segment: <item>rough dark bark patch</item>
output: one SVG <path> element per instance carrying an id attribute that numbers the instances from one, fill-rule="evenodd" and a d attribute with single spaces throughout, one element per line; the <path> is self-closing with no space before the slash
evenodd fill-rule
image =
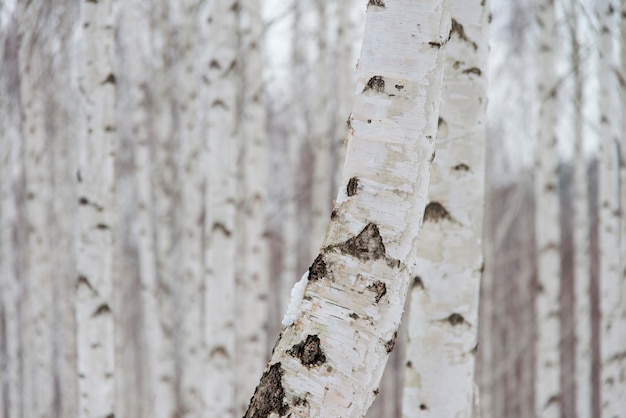
<path id="1" fill-rule="evenodd" d="M 370 6 L 374 6 L 384 8 L 386 7 L 384 2 L 381 0 L 369 0 L 368 4 L 368 8 Z"/>
<path id="2" fill-rule="evenodd" d="M 320 338 L 316 335 L 308 335 L 306 339 L 298 344 L 295 344 L 287 353 L 299 359 L 304 366 L 309 367 L 318 366 L 326 362 L 326 358 L 320 346 Z"/>
<path id="3" fill-rule="evenodd" d="M 385 89 L 385 82 L 382 76 L 374 76 L 369 80 L 363 91 L 366 92 L 364 91 L 372 90 L 378 93 L 383 93 Z"/>
<path id="4" fill-rule="evenodd" d="M 456 326 L 464 323 L 465 321 L 462 315 L 461 315 L 457 313 L 453 313 L 446 319 L 452 326 Z"/>
<path id="5" fill-rule="evenodd" d="M 323 259 L 323 255 L 319 254 L 309 269 L 308 280 L 318 280 L 322 278 L 327 275 L 327 270 L 326 265 Z"/>
<path id="6" fill-rule="evenodd" d="M 370 290 L 376 293 L 375 297 L 375 301 L 377 304 L 386 293 L 386 286 L 385 282 L 377 281 L 367 287 L 369 291 Z"/>
<path id="7" fill-rule="evenodd" d="M 386 252 L 384 244 L 381 237 L 377 226 L 373 223 L 369 223 L 358 235 L 348 239 L 345 243 L 336 245 L 335 248 L 338 248 L 342 253 L 351 255 L 356 257 L 363 261 L 376 260 L 385 257 Z"/>
<path id="8" fill-rule="evenodd" d="M 474 50 L 477 50 L 478 48 L 477 44 L 468 37 L 467 36 L 464 31 L 464 27 L 457 21 L 453 18 L 451 21 L 451 35 L 454 34 L 458 35 L 460 39 L 466 42 L 472 46 Z"/>
<path id="9" fill-rule="evenodd" d="M 387 353 L 390 353 L 393 349 L 394 348 L 397 337 L 397 332 L 398 331 L 394 332 L 392 339 L 386 342 L 385 343 L 385 349 Z"/>
<path id="10" fill-rule="evenodd" d="M 430 202 L 425 209 L 423 221 L 426 222 L 430 221 L 433 222 L 438 222 L 444 220 L 453 220 L 446 208 L 438 202 Z"/>
<path id="11" fill-rule="evenodd" d="M 283 402 L 285 394 L 282 385 L 282 377 L 283 373 L 280 362 L 270 366 L 270 367 L 262 376 L 259 384 L 256 389 L 244 418 L 268 418 L 272 413 L 276 413 L 281 416 L 286 414 L 288 410 L 288 405 Z"/>
<path id="12" fill-rule="evenodd" d="M 347 192 L 347 196 L 351 197 L 357 193 L 358 183 L 358 178 L 356 177 L 351 177 L 349 181 L 346 188 Z"/>

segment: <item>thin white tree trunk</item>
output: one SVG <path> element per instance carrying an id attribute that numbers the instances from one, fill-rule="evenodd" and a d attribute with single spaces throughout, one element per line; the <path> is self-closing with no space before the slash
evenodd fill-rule
<path id="1" fill-rule="evenodd" d="M 539 119 L 539 133 L 535 176 L 536 194 L 536 233 L 538 257 L 538 287 L 536 295 L 537 338 L 535 352 L 536 359 L 535 380 L 535 415 L 543 417 L 558 417 L 560 413 L 560 324 L 559 317 L 560 295 L 560 244 L 558 178 L 558 166 L 559 162 L 556 131 L 557 109 L 555 54 L 555 38 L 556 34 L 554 0 L 544 0 L 539 2 L 538 16 L 541 33 L 539 49 L 539 62 L 541 66 L 538 95 L 540 112 Z"/>
<path id="2" fill-rule="evenodd" d="M 570 1 L 567 6 L 569 15 L 570 38 L 572 54 L 570 60 L 573 76 L 573 113 L 569 121 L 573 126 L 574 146 L 573 169 L 573 187 L 574 191 L 573 202 L 574 259 L 575 337 L 576 344 L 575 351 L 575 389 L 576 413 L 581 417 L 592 416 L 592 356 L 591 313 L 590 238 L 588 179 L 588 162 L 585 150 L 585 138 L 583 129 L 583 102 L 585 98 L 583 90 L 583 79 L 581 52 L 581 44 L 579 36 L 579 8 L 576 1 Z"/>
<path id="3" fill-rule="evenodd" d="M 2 55 L 5 60 L 0 76 L 0 162 L 0 259 L 0 313 L 4 322 L 0 330 L 0 376 L 2 374 L 0 403 L 1 409 L 11 417 L 24 416 L 23 394 L 23 354 L 24 346 L 22 320 L 23 281 L 21 271 L 21 249 L 23 245 L 24 223 L 20 205 L 23 198 L 22 187 L 22 177 L 23 129 L 21 117 L 22 105 L 19 87 L 20 79 L 20 70 L 18 48 L 19 20 L 17 3 L 9 1 L 4 3 L 0 11 L 0 34 Z"/>
<path id="4" fill-rule="evenodd" d="M 600 355 L 601 361 L 600 382 L 601 386 L 600 391 L 601 417 L 605 418 L 620 416 L 624 413 L 625 382 L 620 374 L 620 363 L 625 351 L 622 338 L 621 297 L 623 282 L 620 272 L 620 228 L 619 205 L 619 143 L 622 135 L 621 112 L 617 72 L 619 67 L 618 50 L 618 34 L 619 2 L 615 0 L 601 0 L 596 4 L 601 29 L 598 67 L 600 119 L 597 121 L 600 127 L 599 160 L 599 198 L 600 222 L 599 226 L 600 260 Z"/>
<path id="5" fill-rule="evenodd" d="M 416 267 L 413 271 L 405 375 L 403 417 L 449 416 L 471 418 L 473 407 L 474 370 L 477 339 L 479 286 L 483 264 L 482 234 L 484 195 L 486 83 L 487 57 L 487 21 L 488 7 L 463 0 L 451 0 L 452 35 L 447 47 L 445 72 L 435 158 L 431 172 L 428 203 L 417 249 Z"/>
<path id="6" fill-rule="evenodd" d="M 236 387 L 236 339 L 237 307 L 235 274 L 236 256 L 235 227 L 236 201 L 237 193 L 236 188 L 238 137 L 237 118 L 237 32 L 238 12 L 236 0 L 218 0 L 207 10 L 202 21 L 208 22 L 207 36 L 213 47 L 209 60 L 205 64 L 209 70 L 207 82 L 210 89 L 207 106 L 208 118 L 206 129 L 208 140 L 208 188 L 205 207 L 210 208 L 206 214 L 204 233 L 206 246 L 205 261 L 206 276 L 205 305 L 205 320 L 208 357 L 207 408 L 214 416 L 235 417 Z"/>
<path id="7" fill-rule="evenodd" d="M 116 144 L 116 117 L 115 106 L 116 84 L 114 65 L 114 2 L 110 0 L 97 2 L 82 2 L 80 9 L 78 64 L 78 86 L 81 93 L 81 108 L 78 139 L 79 159 L 77 176 L 78 188 L 78 253 L 77 268 L 78 272 L 76 312 L 79 386 L 79 417 L 99 417 L 115 414 L 115 344 L 113 308 L 114 289 L 113 282 L 113 247 L 115 202 L 114 163 Z"/>
<path id="8" fill-rule="evenodd" d="M 244 319 L 238 323 L 237 363 L 237 390 L 236 407 L 237 417 L 244 414 L 252 392 L 263 369 L 267 358 L 269 307 L 269 267 L 266 211 L 268 167 L 265 106 L 262 77 L 263 65 L 262 49 L 263 25 L 259 0 L 250 0 L 241 5 L 241 38 L 240 53 L 242 69 L 241 78 L 243 83 L 241 124 L 242 134 L 242 152 L 243 202 L 242 211 L 243 225 L 239 225 L 244 253 L 240 254 L 243 274 L 238 282 L 237 291 L 238 318 Z"/>
<path id="9" fill-rule="evenodd" d="M 311 146 L 314 164 L 313 171 L 310 246 L 309 256 L 315 256 L 323 240 L 329 221 L 329 216 L 331 205 L 331 185 L 333 181 L 330 162 L 331 152 L 331 116 L 329 106 L 330 87 L 328 59 L 329 55 L 328 42 L 328 29 L 327 0 L 316 0 L 316 11 L 318 23 L 317 28 L 317 57 L 315 71 L 316 81 L 314 89 L 315 103 L 313 122 L 314 133 Z"/>
<path id="10" fill-rule="evenodd" d="M 375 397 L 388 355 L 393 348 L 409 280 L 417 236 L 424 211 L 439 108 L 445 49 L 450 27 L 447 5 L 443 1 L 416 2 L 401 0 L 384 2 L 371 0 L 369 5 L 349 141 L 341 188 L 321 252 L 303 279 L 303 293 L 295 293 L 291 303 L 299 308 L 288 321 L 252 399 L 246 417 L 269 416 L 325 416 L 362 417 Z"/>

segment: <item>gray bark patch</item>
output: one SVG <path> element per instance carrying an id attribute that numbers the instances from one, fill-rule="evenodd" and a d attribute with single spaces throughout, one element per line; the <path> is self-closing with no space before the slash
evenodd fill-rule
<path id="1" fill-rule="evenodd" d="M 346 192 L 347 190 L 347 196 L 351 197 L 357 193 L 358 185 L 358 178 L 356 177 L 351 177 L 347 185 Z"/>
<path id="2" fill-rule="evenodd" d="M 397 337 L 397 332 L 398 331 L 394 332 L 393 336 L 389 341 L 385 342 L 385 349 L 387 353 L 390 353 L 393 349 L 394 348 Z"/>
<path id="3" fill-rule="evenodd" d="M 368 286 L 368 290 L 375 292 L 375 302 L 378 303 L 386 293 L 386 286 L 385 282 L 377 281 L 372 284 Z"/>
<path id="4" fill-rule="evenodd" d="M 327 275 L 327 269 L 322 254 L 319 254 L 309 269 L 308 280 L 319 280 Z"/>
<path id="5" fill-rule="evenodd" d="M 335 248 L 339 249 L 342 253 L 351 255 L 363 261 L 376 260 L 385 257 L 386 253 L 385 247 L 381 237 L 377 226 L 373 223 L 369 223 L 358 235 L 348 239 L 345 243 L 334 246 Z"/>
<path id="6" fill-rule="evenodd" d="M 281 416 L 286 414 L 288 410 L 288 405 L 283 402 L 285 394 L 282 385 L 282 378 L 283 372 L 280 362 L 270 366 L 268 370 L 262 376 L 259 384 L 256 389 L 244 418 L 268 418 L 272 413 L 276 413 Z"/>
<path id="7" fill-rule="evenodd" d="M 382 76 L 374 76 L 370 78 L 363 91 L 364 92 L 371 90 L 378 93 L 383 93 L 385 89 L 385 82 Z"/>
<path id="8" fill-rule="evenodd" d="M 446 208 L 438 202 L 431 202 L 426 206 L 424 214 L 424 219 L 423 217 L 424 222 L 439 222 L 445 220 L 450 220 L 451 222 L 452 218 Z"/>
<path id="9" fill-rule="evenodd" d="M 309 367 L 318 366 L 326 362 L 326 358 L 320 346 L 320 338 L 316 335 L 308 335 L 306 340 L 294 345 L 288 352 L 291 356 L 298 358 L 304 366 Z"/>

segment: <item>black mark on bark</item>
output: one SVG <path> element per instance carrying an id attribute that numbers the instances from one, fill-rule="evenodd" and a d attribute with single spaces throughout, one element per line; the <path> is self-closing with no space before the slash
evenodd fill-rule
<path id="1" fill-rule="evenodd" d="M 319 254 L 309 269 L 308 280 L 318 280 L 322 278 L 327 275 L 327 271 L 325 262 L 324 262 L 322 254 Z"/>
<path id="2" fill-rule="evenodd" d="M 413 280 L 412 286 L 413 288 L 418 287 L 423 289 L 425 288 L 422 280 L 420 276 L 415 276 Z"/>
<path id="3" fill-rule="evenodd" d="M 229 237 L 231 236 L 231 232 L 224 224 L 217 222 L 215 224 L 214 222 L 212 229 L 213 231 L 220 230 L 225 236 Z"/>
<path id="4" fill-rule="evenodd" d="M 350 317 L 353 319 L 357 320 L 359 318 L 358 314 L 357 314 L 353 312 L 349 314 L 349 318 Z"/>
<path id="5" fill-rule="evenodd" d="M 401 90 L 405 87 L 404 86 L 399 84 L 395 84 L 395 88 L 399 90 Z"/>
<path id="6" fill-rule="evenodd" d="M 339 249 L 342 253 L 348 254 L 356 257 L 363 261 L 376 260 L 385 257 L 385 247 L 381 237 L 377 226 L 373 223 L 369 223 L 358 235 L 348 239 L 345 243 L 334 246 Z"/>
<path id="7" fill-rule="evenodd" d="M 374 76 L 369 80 L 363 91 L 366 92 L 364 91 L 372 90 L 378 93 L 380 93 L 384 92 L 385 88 L 385 82 L 382 76 Z"/>
<path id="8" fill-rule="evenodd" d="M 282 385 L 282 377 L 283 373 L 280 362 L 270 366 L 268 370 L 262 375 L 260 382 L 256 389 L 244 418 L 266 418 L 275 413 L 281 416 L 286 414 L 288 410 L 288 405 L 283 402 L 285 394 Z"/>
<path id="9" fill-rule="evenodd" d="M 458 171 L 469 171 L 469 167 L 468 165 L 463 163 L 459 163 L 453 167 L 453 170 Z"/>
<path id="10" fill-rule="evenodd" d="M 443 220 L 450 220 L 451 222 L 452 218 L 449 213 L 444 206 L 437 202 L 431 202 L 426 206 L 424 214 L 424 219 L 423 217 L 424 222 L 439 222 Z"/>
<path id="11" fill-rule="evenodd" d="M 446 319 L 452 326 L 456 326 L 465 323 L 463 316 L 457 313 L 453 313 Z"/>
<path id="12" fill-rule="evenodd" d="M 89 203 L 88 199 L 84 197 L 80 197 L 82 198 L 79 198 L 79 204 L 82 205 L 88 205 Z"/>
<path id="13" fill-rule="evenodd" d="M 463 70 L 463 74 L 473 74 L 479 76 L 483 75 L 482 74 L 482 72 L 479 68 L 475 67 L 473 67 Z"/>
<path id="14" fill-rule="evenodd" d="M 339 215 L 338 214 L 337 210 L 333 210 L 331 213 L 331 219 L 337 219 Z"/>
<path id="15" fill-rule="evenodd" d="M 92 315 L 92 317 L 95 317 L 100 315 L 109 314 L 111 313 L 111 311 L 108 305 L 109 304 L 103 303 L 105 304 L 102 304 L 96 309 Z"/>
<path id="16" fill-rule="evenodd" d="M 384 2 L 381 0 L 369 0 L 368 4 L 368 8 L 370 6 L 374 6 L 384 8 L 386 7 Z"/>
<path id="17" fill-rule="evenodd" d="M 377 304 L 386 293 L 386 286 L 385 282 L 377 281 L 367 287 L 370 290 L 376 293 L 375 297 L 375 301 Z"/>
<path id="18" fill-rule="evenodd" d="M 221 65 L 220 64 L 217 60 L 213 59 L 213 61 L 212 59 L 209 65 L 209 68 L 213 69 L 217 69 L 217 70 L 221 69 Z"/>
<path id="19" fill-rule="evenodd" d="M 393 349 L 394 348 L 397 336 L 397 332 L 398 331 L 394 332 L 393 336 L 390 341 L 385 342 L 385 349 L 387 353 L 390 353 Z"/>
<path id="20" fill-rule="evenodd" d="M 351 177 L 347 185 L 347 194 L 349 197 L 354 195 L 357 193 L 358 183 L 358 178 L 356 177 Z"/>
<path id="21" fill-rule="evenodd" d="M 420 404 L 420 407 L 419 405 L 420 410 L 428 410 L 428 407 L 424 404 Z"/>
<path id="22" fill-rule="evenodd" d="M 435 159 L 436 155 L 436 151 L 434 149 L 433 152 L 431 156 L 430 163 L 432 163 Z"/>
<path id="23" fill-rule="evenodd" d="M 294 345 L 288 352 L 291 356 L 298 358 L 304 366 L 309 367 L 318 366 L 326 362 L 326 358 L 320 346 L 320 338 L 316 335 L 308 335 L 306 339 L 298 344 Z"/>
<path id="24" fill-rule="evenodd" d="M 96 228 L 102 230 L 107 230 L 111 228 L 107 225 L 102 223 L 100 223 L 96 225 Z"/>
<path id="25" fill-rule="evenodd" d="M 464 31 L 464 27 L 457 21 L 453 18 L 451 21 L 451 35 L 456 34 L 462 41 L 466 42 L 472 46 L 474 50 L 477 50 L 478 48 L 477 44 L 468 37 Z"/>
<path id="26" fill-rule="evenodd" d="M 116 79 L 114 75 L 115 74 L 110 73 L 102 83 L 103 84 L 111 83 L 111 84 L 115 85 L 116 83 Z"/>

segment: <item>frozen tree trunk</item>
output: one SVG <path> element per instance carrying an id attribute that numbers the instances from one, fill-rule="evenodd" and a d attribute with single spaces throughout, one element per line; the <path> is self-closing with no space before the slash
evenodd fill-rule
<path id="1" fill-rule="evenodd" d="M 417 250 L 416 266 L 410 294 L 410 303 L 403 406 L 403 417 L 471 417 L 473 407 L 474 371 L 477 340 L 479 286 L 483 264 L 482 234 L 484 195 L 486 83 L 487 47 L 487 21 L 488 7 L 463 0 L 451 0 L 452 34 L 446 53 L 446 64 L 437 137 L 436 156 L 433 164 L 424 221 Z"/>
<path id="2" fill-rule="evenodd" d="M 79 417 L 107 416 L 115 413 L 115 352 L 114 319 L 112 310 L 114 294 L 113 277 L 113 245 L 115 202 L 114 162 L 116 146 L 116 119 L 115 106 L 116 84 L 114 66 L 114 1 L 81 2 L 78 49 L 78 85 L 81 95 L 79 134 L 79 157 L 77 177 L 78 187 L 78 273 L 76 311 L 79 387 Z"/>
<path id="3" fill-rule="evenodd" d="M 206 129 L 208 138 L 209 168 L 205 207 L 210 208 L 206 214 L 204 233 L 206 249 L 205 256 L 206 282 L 205 299 L 205 320 L 208 355 L 207 409 L 215 416 L 226 417 L 236 417 L 235 403 L 236 399 L 236 340 L 235 325 L 237 321 L 235 268 L 236 262 L 235 222 L 237 192 L 236 188 L 238 139 L 237 93 L 238 75 L 237 49 L 238 45 L 237 25 L 239 12 L 236 0 L 220 0 L 213 3 L 202 21 L 209 24 L 207 41 L 214 45 L 207 64 L 209 69 L 207 82 L 210 90 L 207 105 L 208 117 Z"/>
<path id="4" fill-rule="evenodd" d="M 417 235 L 424 211 L 439 108 L 445 48 L 450 28 L 447 6 L 441 1 L 416 2 L 404 0 L 382 2 L 372 0 L 369 4 L 347 154 L 344 167 L 343 182 L 321 252 L 303 279 L 301 293 L 295 292 L 291 303 L 297 307 L 285 320 L 286 326 L 274 349 L 272 357 L 251 400 L 246 417 L 287 416 L 325 416 L 362 417 L 374 399 L 389 354 L 393 348 L 407 290 Z"/>
<path id="5" fill-rule="evenodd" d="M 599 188 L 600 222 L 599 226 L 600 260 L 600 356 L 601 364 L 600 379 L 601 391 L 600 395 L 601 417 L 606 418 L 619 416 L 624 413 L 624 400 L 626 383 L 621 375 L 620 363 L 625 354 L 622 335 L 622 310 L 620 303 L 623 281 L 620 271 L 619 168 L 619 140 L 623 134 L 621 120 L 618 74 L 619 60 L 617 60 L 619 4 L 616 0 L 603 0 L 596 3 L 601 27 L 598 70 L 600 118 L 598 122 L 601 130 L 598 154 L 599 158 Z"/>
<path id="6" fill-rule="evenodd" d="M 536 233 L 538 257 L 538 287 L 536 296 L 537 336 L 535 352 L 536 359 L 535 402 L 535 415 L 548 418 L 560 416 L 560 323 L 559 319 L 560 283 L 560 235 L 559 222 L 558 167 L 559 161 L 556 135 L 557 103 L 555 65 L 555 31 L 554 0 L 540 1 L 538 15 L 541 32 L 539 52 L 540 74 L 538 97 L 540 101 L 539 132 L 535 177 L 536 193 Z"/>
<path id="7" fill-rule="evenodd" d="M 310 246 L 310 252 L 314 255 L 318 250 L 323 240 L 328 224 L 328 216 L 331 206 L 331 182 L 333 181 L 330 161 L 331 153 L 331 122 L 329 105 L 330 87 L 328 57 L 329 57 L 327 41 L 328 29 L 327 1 L 321 0 L 315 0 L 318 21 L 317 30 L 317 38 L 316 83 L 314 88 L 315 106 L 313 125 L 315 130 L 311 149 L 314 162 L 313 172 Z"/>
<path id="8" fill-rule="evenodd" d="M 267 155 L 266 121 L 262 74 L 263 62 L 261 41 L 263 37 L 263 23 L 259 0 L 251 0 L 240 4 L 241 40 L 240 50 L 241 64 L 241 79 L 243 83 L 241 125 L 242 132 L 241 165 L 243 184 L 243 204 L 242 209 L 243 227 L 240 226 L 243 252 L 237 263 L 242 265 L 242 277 L 238 280 L 237 293 L 238 318 L 244 319 L 238 322 L 237 365 L 236 375 L 238 380 L 236 399 L 237 416 L 244 414 L 250 395 L 254 388 L 267 360 L 267 339 L 269 315 L 268 297 L 269 290 L 269 268 L 266 213 L 268 164 Z"/>
<path id="9" fill-rule="evenodd" d="M 570 61 L 573 71 L 573 113 L 570 120 L 573 126 L 574 146 L 573 180 L 574 196 L 573 201 L 574 263 L 575 345 L 575 391 L 576 413 L 580 416 L 593 416 L 591 403 L 592 397 L 592 355 L 591 312 L 590 239 L 589 204 L 587 162 L 584 145 L 583 107 L 584 103 L 581 46 L 579 42 L 578 9 L 575 2 L 569 2 L 568 6 L 571 49 L 572 53 Z"/>

